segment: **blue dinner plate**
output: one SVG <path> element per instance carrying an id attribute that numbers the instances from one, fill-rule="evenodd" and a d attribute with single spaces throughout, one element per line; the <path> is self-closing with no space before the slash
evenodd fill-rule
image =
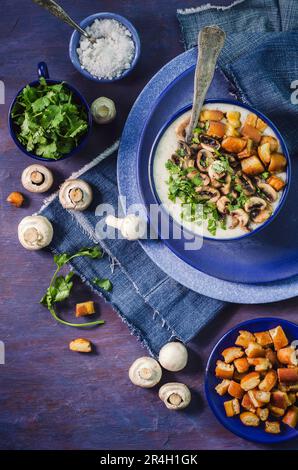
<path id="1" fill-rule="evenodd" d="M 280 325 L 283 329 L 290 343 L 295 340 L 298 340 L 298 326 L 294 323 L 281 319 L 280 318 L 260 318 L 247 321 L 237 325 L 228 331 L 218 342 L 215 346 L 212 351 L 206 367 L 205 380 L 205 392 L 207 400 L 214 414 L 221 424 L 233 433 L 245 439 L 256 442 L 267 444 L 271 444 L 278 443 L 298 438 L 298 430 L 290 427 L 281 422 L 281 434 L 270 434 L 265 432 L 264 427 L 264 423 L 261 423 L 259 427 L 249 427 L 244 425 L 240 420 L 239 415 L 231 418 L 227 417 L 225 412 L 223 403 L 227 400 L 231 399 L 228 394 L 221 397 L 215 390 L 215 386 L 221 381 L 215 375 L 216 360 L 222 360 L 221 352 L 226 348 L 234 345 L 238 334 L 239 330 L 247 330 L 253 333 L 256 332 L 265 331 Z M 279 419 L 269 416 L 268 421 L 276 421 Z"/>
<path id="2" fill-rule="evenodd" d="M 274 220 L 259 231 L 247 237 L 227 241 L 219 240 L 205 239 L 200 250 L 185 250 L 185 239 L 175 239 L 172 235 L 174 223 L 170 220 L 170 238 L 162 241 L 182 260 L 200 271 L 217 278 L 233 282 L 251 284 L 265 283 L 290 278 L 298 273 L 298 238 L 296 234 L 297 223 L 296 218 L 297 211 L 296 196 L 292 188 L 282 209 Z M 194 65 L 182 73 L 165 88 L 157 100 L 145 123 L 139 143 L 137 159 L 138 168 L 137 177 L 140 192 L 144 205 L 148 207 L 157 201 L 150 175 L 152 163 L 151 155 L 161 130 L 165 125 L 185 104 L 186 97 L 192 96 L 194 75 Z M 283 151 L 288 155 L 284 144 Z M 192 101 L 188 99 L 187 105 Z M 215 100 L 220 102 L 221 98 Z"/>

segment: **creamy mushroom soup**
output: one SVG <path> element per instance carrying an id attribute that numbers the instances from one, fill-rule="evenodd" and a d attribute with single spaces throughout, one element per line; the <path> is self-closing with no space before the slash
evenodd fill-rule
<path id="1" fill-rule="evenodd" d="M 254 114 L 241 107 L 224 103 L 211 103 L 203 108 L 198 125 L 195 130 L 190 144 L 185 143 L 185 131 L 191 112 L 184 113 L 165 130 L 156 148 L 153 165 L 153 175 L 156 192 L 162 204 L 175 221 L 195 233 L 217 239 L 240 237 L 265 223 L 276 209 L 286 182 L 286 158 L 281 152 L 280 142 L 271 128 Z M 195 212 L 195 206 L 201 205 L 203 215 L 198 218 Z"/>

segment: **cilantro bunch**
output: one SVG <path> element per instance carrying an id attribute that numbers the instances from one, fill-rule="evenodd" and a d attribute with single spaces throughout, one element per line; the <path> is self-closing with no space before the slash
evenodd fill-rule
<path id="1" fill-rule="evenodd" d="M 72 92 L 62 83 L 51 85 L 42 77 L 38 86 L 34 87 L 26 86 L 19 95 L 13 108 L 11 114 L 12 119 L 17 128 L 16 135 L 19 141 L 28 151 L 44 158 L 57 160 L 75 148 L 78 144 L 81 137 L 88 130 L 88 121 L 85 109 L 80 105 L 75 102 Z"/>

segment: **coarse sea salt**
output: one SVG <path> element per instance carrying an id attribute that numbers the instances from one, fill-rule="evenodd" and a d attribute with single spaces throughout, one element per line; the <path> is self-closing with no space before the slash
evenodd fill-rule
<path id="1" fill-rule="evenodd" d="M 104 19 L 100 20 L 96 19 L 90 26 L 86 28 L 87 33 L 96 40 L 95 44 L 82 35 L 79 47 L 77 51 L 82 68 L 87 70 L 93 76 L 100 79 L 111 79 L 120 77 L 125 70 L 129 69 L 135 54 L 135 46 L 130 31 L 119 22 L 113 19 Z"/>

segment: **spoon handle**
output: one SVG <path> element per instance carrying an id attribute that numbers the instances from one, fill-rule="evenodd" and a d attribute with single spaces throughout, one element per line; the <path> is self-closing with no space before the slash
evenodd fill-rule
<path id="1" fill-rule="evenodd" d="M 195 73 L 194 86 L 194 96 L 190 122 L 186 130 L 186 142 L 190 144 L 193 135 L 193 131 L 197 125 L 203 104 L 208 90 L 214 75 L 217 59 L 223 47 L 225 39 L 225 34 L 223 30 L 215 25 L 213 26 L 206 26 L 199 32 L 198 39 L 198 55 Z"/>
<path id="2" fill-rule="evenodd" d="M 80 32 L 80 34 L 82 34 L 87 37 L 89 37 L 87 33 L 66 13 L 64 9 L 53 0 L 33 0 L 34 2 L 47 10 L 52 14 Z"/>

